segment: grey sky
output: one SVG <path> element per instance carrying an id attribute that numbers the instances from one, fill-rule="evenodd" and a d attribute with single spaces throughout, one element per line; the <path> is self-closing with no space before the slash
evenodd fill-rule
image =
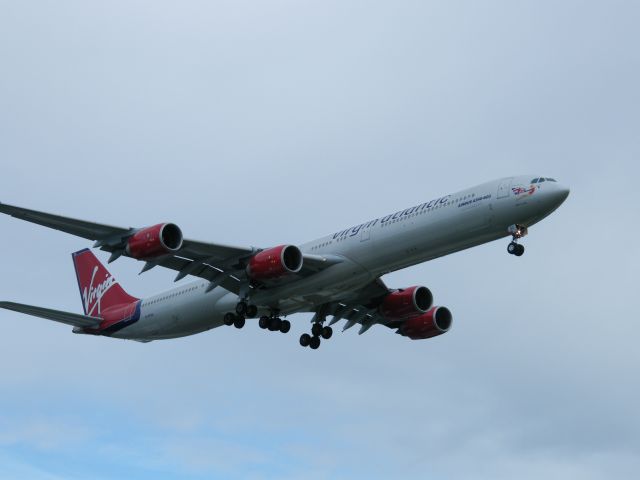
<path id="1" fill-rule="evenodd" d="M 637 159 L 639 155 L 640 7 L 627 1 L 496 2 L 331 1 L 123 2 L 0 2 L 0 201 L 123 226 L 175 221 L 188 237 L 241 245 L 295 244 L 496 177 L 527 173 L 554 176 L 573 189 L 562 209 L 531 230 L 524 258 L 508 257 L 504 240 L 386 276 L 389 286 L 427 285 L 454 314 L 453 331 L 432 341 L 412 342 L 378 327 L 359 337 L 354 329 L 336 336 L 316 352 L 300 349 L 296 337 L 308 328 L 309 316 L 297 315 L 290 335 L 267 334 L 251 324 L 241 331 L 224 328 L 185 339 L 147 344 L 74 336 L 66 326 L 0 311 L 0 478 L 74 478 L 292 478 L 583 479 L 635 478 L 640 467 L 640 388 L 637 381 L 639 328 L 632 302 L 637 298 Z M 1 218 L 0 298 L 76 311 L 81 309 L 69 253 L 88 245 L 85 241 L 8 218 Z M 123 258 L 110 269 L 130 292 L 141 297 L 171 286 L 174 274 L 156 269 L 138 278 L 139 264 Z"/>

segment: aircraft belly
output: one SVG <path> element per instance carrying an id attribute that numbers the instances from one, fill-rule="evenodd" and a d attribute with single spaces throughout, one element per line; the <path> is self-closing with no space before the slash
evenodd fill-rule
<path id="1" fill-rule="evenodd" d="M 233 310 L 237 299 L 235 295 L 222 289 L 207 293 L 200 293 L 171 305 L 152 306 L 142 310 L 140 320 L 132 325 L 112 335 L 117 338 L 153 340 L 175 338 L 195 334 L 223 325 L 222 318 L 226 312 Z"/>
<path id="2" fill-rule="evenodd" d="M 304 310 L 337 298 L 342 298 L 349 292 L 365 285 L 375 278 L 372 273 L 359 264 L 348 259 L 343 262 L 332 266 L 311 276 L 280 287 L 259 292 L 252 296 L 251 301 L 258 305 L 270 305 L 277 306 L 283 311 Z"/>

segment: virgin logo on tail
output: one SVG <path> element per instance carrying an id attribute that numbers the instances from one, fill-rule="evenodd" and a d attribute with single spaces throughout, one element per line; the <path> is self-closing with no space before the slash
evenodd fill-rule
<path id="1" fill-rule="evenodd" d="M 95 266 L 92 273 L 91 280 L 88 287 L 85 287 L 82 292 L 83 301 L 88 315 L 92 315 L 93 311 L 97 308 L 98 315 L 101 315 L 101 300 L 111 287 L 116 284 L 116 280 L 107 271 L 105 280 L 94 287 L 94 281 L 100 267 Z"/>

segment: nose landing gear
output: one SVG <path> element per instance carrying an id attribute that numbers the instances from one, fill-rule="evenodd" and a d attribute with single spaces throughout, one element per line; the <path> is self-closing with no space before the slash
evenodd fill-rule
<path id="1" fill-rule="evenodd" d="M 512 236 L 512 240 L 509 244 L 507 250 L 509 254 L 519 257 L 523 255 L 525 251 L 525 247 L 517 242 L 518 240 L 528 234 L 528 229 L 524 226 L 515 224 L 509 227 L 508 231 Z"/>
<path id="2" fill-rule="evenodd" d="M 519 257 L 523 255 L 525 251 L 525 247 L 523 245 L 513 242 L 511 242 L 508 246 L 507 250 L 509 254 L 511 254 Z"/>

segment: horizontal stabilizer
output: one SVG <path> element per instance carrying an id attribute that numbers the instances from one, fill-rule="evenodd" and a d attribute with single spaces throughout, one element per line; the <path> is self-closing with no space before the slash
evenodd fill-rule
<path id="1" fill-rule="evenodd" d="M 0 301 L 0 308 L 6 309 L 26 314 L 59 322 L 77 327 L 92 328 L 97 328 L 103 319 L 95 317 L 50 309 L 28 305 L 17 303 Z"/>

